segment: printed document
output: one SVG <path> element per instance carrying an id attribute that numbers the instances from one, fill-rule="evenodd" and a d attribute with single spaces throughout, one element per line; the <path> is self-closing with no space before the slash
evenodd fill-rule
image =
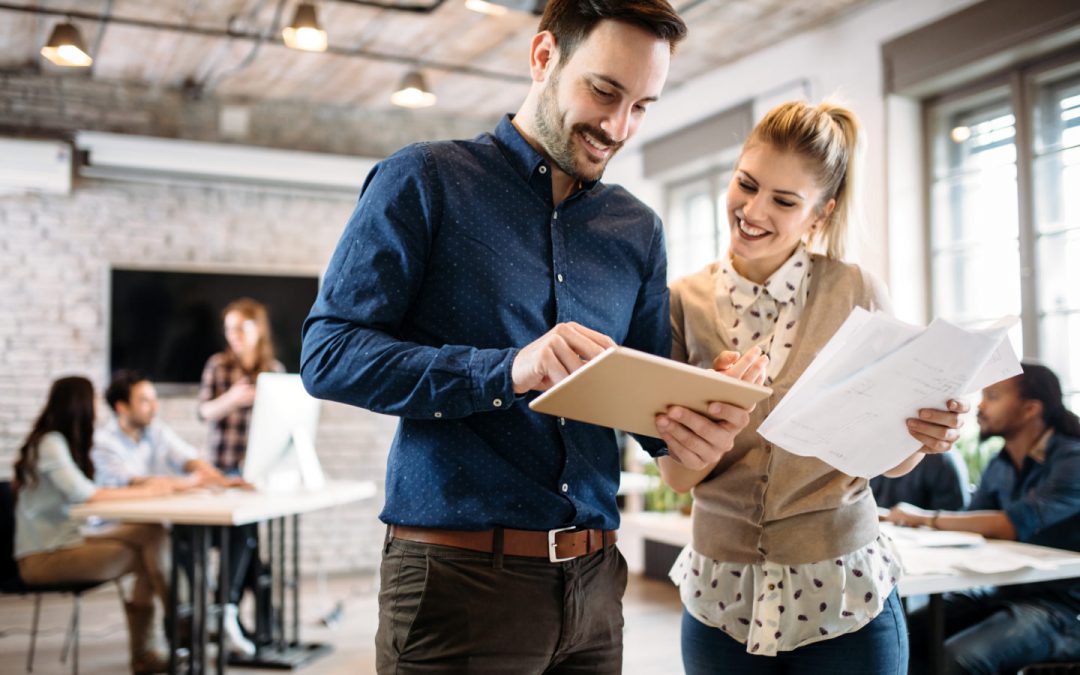
<path id="1" fill-rule="evenodd" d="M 903 323 L 885 314 L 856 308 L 761 426 L 758 433 L 771 442 L 795 454 L 819 458 L 839 470 L 853 476 L 874 477 L 894 467 L 922 446 L 907 430 L 906 418 L 915 417 L 920 408 L 944 408 L 948 399 L 964 397 L 994 383 L 1021 373 L 1020 365 L 1006 334 L 1019 319 L 1007 316 L 986 329 L 965 329 L 938 318 L 925 328 Z"/>

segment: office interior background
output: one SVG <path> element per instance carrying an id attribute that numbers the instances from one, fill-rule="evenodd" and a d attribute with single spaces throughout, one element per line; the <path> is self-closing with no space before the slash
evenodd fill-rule
<path id="1" fill-rule="evenodd" d="M 329 46 L 322 52 L 289 48 L 280 36 L 299 6 L 292 0 L 13 0 L 0 5 L 0 476 L 9 475 L 14 456 L 56 376 L 84 373 L 101 389 L 109 376 L 113 313 L 111 280 L 116 269 L 319 278 L 351 212 L 364 176 L 374 163 L 409 142 L 468 137 L 492 129 L 501 115 L 516 110 L 528 87 L 527 48 L 538 18 L 530 0 L 322 0 L 313 4 Z M 783 99 L 837 97 L 854 107 L 868 132 L 864 221 L 850 242 L 851 258 L 887 281 L 899 318 L 919 324 L 938 316 L 971 326 L 1011 313 L 1022 318 L 1011 337 L 1018 353 L 1041 360 L 1060 374 L 1073 410 L 1080 409 L 1080 157 L 1080 5 L 1073 0 L 674 0 L 691 32 L 674 59 L 663 98 L 650 109 L 640 134 L 612 160 L 604 180 L 625 186 L 663 216 L 672 279 L 703 267 L 727 249 L 724 195 L 742 140 L 757 118 Z M 379 498 L 303 518 L 303 567 L 307 573 L 370 573 L 377 566 L 383 534 Z M 395 419 L 325 402 L 315 445 L 327 476 L 381 481 Z M 196 418 L 193 386 L 163 386 L 161 417 L 195 446 L 205 446 L 205 425 Z M 94 63 L 84 68 L 57 67 L 38 54 L 58 23 L 73 23 Z M 415 90 L 390 100 L 408 79 Z"/>

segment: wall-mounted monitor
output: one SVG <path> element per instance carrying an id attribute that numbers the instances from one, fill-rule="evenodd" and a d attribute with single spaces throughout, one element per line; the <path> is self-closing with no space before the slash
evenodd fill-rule
<path id="1" fill-rule="evenodd" d="M 221 313 L 230 302 L 241 297 L 250 297 L 267 305 L 276 355 L 288 372 L 298 372 L 302 324 L 319 292 L 317 276 L 112 268 L 110 273 L 109 334 L 109 372 L 122 368 L 136 368 L 158 383 L 197 384 L 208 356 L 225 348 Z"/>

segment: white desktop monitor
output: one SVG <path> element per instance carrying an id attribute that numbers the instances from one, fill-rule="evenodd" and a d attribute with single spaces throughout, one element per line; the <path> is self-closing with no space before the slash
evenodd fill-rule
<path id="1" fill-rule="evenodd" d="M 319 489 L 325 482 L 314 448 L 320 408 L 320 401 L 310 396 L 305 389 L 299 375 L 279 373 L 261 373 L 256 380 L 256 395 L 248 433 L 248 439 L 242 474 L 244 480 L 260 488 L 273 491 L 294 489 L 303 486 L 310 489 Z"/>

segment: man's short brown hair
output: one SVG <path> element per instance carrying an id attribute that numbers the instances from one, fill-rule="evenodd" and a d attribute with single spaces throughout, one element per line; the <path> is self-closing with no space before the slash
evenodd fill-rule
<path id="1" fill-rule="evenodd" d="M 538 31 L 550 31 L 554 36 L 560 56 L 560 65 L 565 64 L 579 44 L 588 38 L 593 29 L 603 20 L 621 21 L 641 28 L 668 42 L 672 50 L 687 35 L 687 26 L 667 0 L 548 0 Z"/>

